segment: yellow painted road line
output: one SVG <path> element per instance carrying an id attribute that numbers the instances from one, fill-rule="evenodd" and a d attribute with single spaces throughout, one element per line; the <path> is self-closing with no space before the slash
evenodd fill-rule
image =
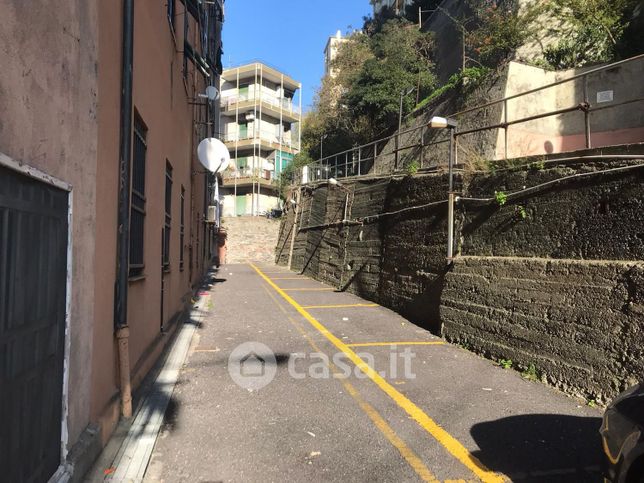
<path id="1" fill-rule="evenodd" d="M 327 361 L 327 365 L 334 374 L 334 378 L 339 379 L 347 392 L 356 402 L 363 411 L 371 420 L 377 428 L 396 449 L 423 481 L 434 483 L 440 483 L 434 475 L 414 452 L 397 434 L 394 430 L 384 419 L 373 406 L 368 403 L 354 386 L 344 377 L 344 373 L 340 372 L 333 363 Z M 285 315 L 290 322 L 307 341 L 316 353 L 324 353 L 319 347 L 309 336 L 299 323 L 291 317 L 266 286 L 261 285 L 275 304 Z"/>
<path id="2" fill-rule="evenodd" d="M 309 280 L 309 278 L 307 277 L 275 277 L 271 279 L 274 280 Z"/>
<path id="3" fill-rule="evenodd" d="M 416 346 L 431 345 L 443 345 L 447 344 L 443 341 L 406 342 L 405 342 L 404 341 L 400 342 L 383 342 L 361 343 L 348 343 L 346 347 L 372 347 L 383 346 L 412 345 Z"/>
<path id="4" fill-rule="evenodd" d="M 374 304 L 351 304 L 341 305 L 343 304 L 337 305 L 320 305 L 302 306 L 303 309 L 326 309 L 343 308 L 366 307 L 379 307 L 379 304 L 372 303 Z"/>
<path id="5" fill-rule="evenodd" d="M 282 291 L 286 292 L 287 291 L 333 291 L 336 289 L 327 287 L 323 288 L 280 288 L 275 285 L 275 287 Z M 269 281 L 268 277 L 266 277 Z"/>
<path id="6" fill-rule="evenodd" d="M 299 304 L 265 275 L 255 265 L 251 264 L 255 271 L 314 327 L 345 355 L 368 377 L 400 407 L 426 431 L 441 444 L 458 460 L 484 482 L 495 483 L 505 481 L 502 477 L 489 469 L 474 456 L 456 439 L 432 419 L 415 404 L 391 385 L 376 371 L 371 367 L 343 342 L 334 335 Z"/>

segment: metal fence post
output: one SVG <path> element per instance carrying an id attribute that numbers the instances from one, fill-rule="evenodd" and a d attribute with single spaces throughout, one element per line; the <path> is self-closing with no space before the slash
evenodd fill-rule
<path id="1" fill-rule="evenodd" d="M 362 175 L 361 174 L 361 145 L 358 149 L 358 176 Z"/>
<path id="2" fill-rule="evenodd" d="M 372 144 L 374 144 L 373 153 L 373 164 L 372 168 L 375 170 L 377 154 L 377 141 Z"/>
<path id="3" fill-rule="evenodd" d="M 504 99 L 504 159 L 507 160 L 508 158 L 508 107 L 508 103 L 507 99 Z"/>
<path id="4" fill-rule="evenodd" d="M 424 125 L 421 129 L 421 140 L 420 161 L 420 168 L 424 167 L 423 166 L 424 160 L 425 135 L 425 127 Z"/>
<path id="5" fill-rule="evenodd" d="M 395 157 L 394 170 L 395 172 L 398 168 L 399 160 L 399 145 L 400 141 L 399 137 L 399 133 L 397 133 L 395 139 Z"/>
<path id="6" fill-rule="evenodd" d="M 590 118 L 589 107 L 590 105 L 588 97 L 588 83 L 587 81 L 588 77 L 584 75 L 583 80 L 583 92 L 584 98 L 583 105 L 586 107 L 583 109 L 584 115 L 585 128 L 586 148 L 589 149 L 592 147 L 591 138 L 591 133 Z"/>
<path id="7" fill-rule="evenodd" d="M 344 177 L 347 178 L 348 176 L 348 152 L 349 154 L 348 150 L 345 154 L 345 160 Z"/>

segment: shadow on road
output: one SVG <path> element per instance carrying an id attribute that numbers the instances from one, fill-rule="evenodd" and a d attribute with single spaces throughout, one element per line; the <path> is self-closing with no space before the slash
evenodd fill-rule
<path id="1" fill-rule="evenodd" d="M 501 472 L 509 477 L 514 481 L 548 483 L 561 482 L 578 482 L 589 483 L 602 481 L 600 466 L 602 459 L 600 432 L 601 418 L 546 414 L 535 414 L 510 417 L 474 425 L 471 430 L 471 434 L 481 450 L 473 453 L 483 464 L 494 471 Z"/>

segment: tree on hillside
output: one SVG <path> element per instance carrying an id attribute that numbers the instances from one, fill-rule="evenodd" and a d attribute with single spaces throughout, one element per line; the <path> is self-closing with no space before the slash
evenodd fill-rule
<path id="1" fill-rule="evenodd" d="M 341 45 L 331 67 L 335 75 L 326 77 L 316 95 L 314 107 L 307 117 L 302 134 L 303 146 L 312 158 L 319 159 L 322 145 L 324 156 L 367 142 L 395 126 L 397 122 L 401 90 L 413 87 L 415 92 L 404 99 L 404 113 L 410 112 L 416 102 L 416 89 L 423 96 L 435 86 L 434 66 L 431 60 L 433 45 L 431 34 L 421 33 L 412 23 L 399 19 L 393 19 L 384 24 L 378 33 L 371 36 L 361 32 L 355 32 L 348 37 L 349 41 Z"/>
<path id="2" fill-rule="evenodd" d="M 641 30 L 634 40 L 640 44 L 633 49 L 633 45 L 624 44 L 623 40 L 631 22 L 635 17 L 636 10 L 642 8 L 642 0 L 560 0 L 548 4 L 552 15 L 562 20 L 565 27 L 556 33 L 560 38 L 556 44 L 548 48 L 544 54 L 546 62 L 553 68 L 560 69 L 584 66 L 588 64 L 612 61 L 620 57 L 621 51 L 640 53 L 643 44 Z"/>
<path id="3" fill-rule="evenodd" d="M 436 86 L 432 56 L 434 43 L 432 35 L 420 32 L 413 24 L 403 20 L 395 19 L 384 24 L 382 31 L 374 35 L 370 40 L 373 57 L 367 60 L 359 74 L 342 100 L 346 105 L 352 116 L 364 117 L 371 128 L 369 135 L 373 137 L 395 125 L 398 117 L 400 97 L 401 92 L 411 88 L 418 91 L 423 98 Z M 403 100 L 403 112 L 408 112 L 416 105 L 416 96 L 405 96 Z"/>
<path id="4" fill-rule="evenodd" d="M 336 55 L 330 66 L 335 75 L 325 77 L 315 96 L 313 110 L 308 114 L 303 131 L 303 147 L 309 151 L 311 156 L 317 159 L 322 152 L 321 147 L 322 143 L 325 147 L 323 154 L 328 154 L 352 145 L 362 135 L 359 121 L 349 114 L 342 98 L 349 90 L 363 68 L 365 61 L 373 56 L 369 39 L 366 35 L 360 32 L 355 32 L 348 37 L 349 41 L 341 44 Z"/>

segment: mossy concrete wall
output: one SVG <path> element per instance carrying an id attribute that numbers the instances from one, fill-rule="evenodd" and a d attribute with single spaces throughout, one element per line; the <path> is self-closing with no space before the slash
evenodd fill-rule
<path id="1" fill-rule="evenodd" d="M 642 377 L 644 365 L 644 167 L 588 176 L 584 174 L 640 163 L 644 160 L 580 160 L 548 162 L 488 173 L 459 173 L 456 181 L 463 197 L 480 198 L 493 196 L 495 191 L 509 193 L 561 178 L 579 175 L 518 197 L 510 197 L 505 204 L 462 201 L 457 206 L 456 223 L 457 257 L 451 265 L 446 262 L 447 204 L 447 174 L 437 173 L 400 177 L 361 179 L 344 183 L 350 193 L 328 184 L 304 186 L 297 211 L 300 223 L 294 240 L 292 268 L 395 310 L 421 326 L 493 359 L 511 359 L 518 370 L 534 366 L 541 379 L 570 393 L 602 402 Z M 291 209 L 282 222 L 275 259 L 282 265 L 288 262 L 295 210 Z M 350 224 L 341 224 L 346 202 Z"/>

